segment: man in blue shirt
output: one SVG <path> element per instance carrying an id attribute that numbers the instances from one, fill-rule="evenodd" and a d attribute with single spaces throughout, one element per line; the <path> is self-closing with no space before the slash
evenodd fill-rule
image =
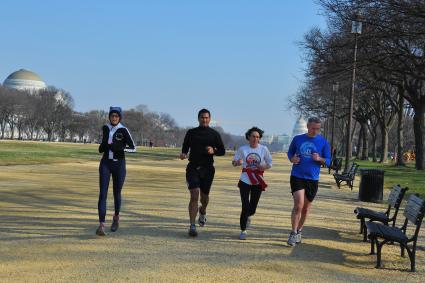
<path id="1" fill-rule="evenodd" d="M 294 205 L 291 216 L 292 230 L 288 239 L 288 244 L 294 247 L 297 243 L 301 243 L 302 229 L 310 208 L 318 190 L 318 182 L 320 174 L 320 169 L 322 165 L 329 166 L 331 158 L 329 142 L 320 135 L 321 121 L 316 116 L 308 119 L 307 127 L 308 133 L 300 135 L 294 137 L 290 145 L 288 152 L 288 158 L 293 165 L 290 178 L 291 191 L 294 199 Z"/>

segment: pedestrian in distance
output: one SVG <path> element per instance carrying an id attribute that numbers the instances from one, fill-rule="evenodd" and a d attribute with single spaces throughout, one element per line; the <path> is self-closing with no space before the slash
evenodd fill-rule
<path id="1" fill-rule="evenodd" d="M 242 241 L 247 238 L 247 229 L 250 225 L 252 216 L 255 214 L 257 206 L 261 196 L 262 191 L 266 190 L 267 185 L 263 177 L 264 171 L 272 167 L 272 157 L 267 147 L 261 144 L 259 144 L 264 132 L 257 127 L 252 127 L 244 134 L 249 143 L 238 148 L 234 156 L 232 163 L 233 166 L 242 166 L 242 170 L 238 184 L 241 199 L 242 207 L 240 218 L 240 227 L 241 231 L 239 237 Z"/>
<path id="2" fill-rule="evenodd" d="M 103 153 L 99 167 L 99 185 L 100 189 L 99 196 L 98 205 L 99 225 L 96 231 L 97 236 L 105 236 L 105 221 L 108 189 L 111 175 L 112 175 L 113 185 L 114 206 L 115 210 L 111 227 L 111 231 L 114 232 L 118 230 L 119 224 L 119 216 L 121 205 L 121 193 L 126 175 L 126 171 L 125 152 L 135 152 L 136 150 L 135 144 L 128 129 L 121 124 L 122 116 L 122 111 L 120 107 L 112 107 L 111 105 L 108 117 L 110 122 L 102 127 L 102 140 L 99 149 L 99 153 Z"/>
<path id="3" fill-rule="evenodd" d="M 199 210 L 199 215 L 198 222 L 201 227 L 205 226 L 207 220 L 206 211 L 209 201 L 209 195 L 215 173 L 214 161 L 213 156 L 223 156 L 226 152 L 220 134 L 215 130 L 209 127 L 211 119 L 210 111 L 206 109 L 201 109 L 198 113 L 198 118 L 199 126 L 188 130 L 185 136 L 180 157 L 181 160 L 188 158 L 189 162 L 186 168 L 186 180 L 190 195 L 190 199 L 188 208 L 190 223 L 188 234 L 194 238 L 198 235 L 195 224 L 197 215 Z M 198 203 L 200 199 L 201 205 L 198 209 Z"/>
<path id="4" fill-rule="evenodd" d="M 308 119 L 307 128 L 309 132 L 294 137 L 289 147 L 288 154 L 288 158 L 293 165 L 290 178 L 290 183 L 294 204 L 292 211 L 291 218 L 292 229 L 287 242 L 289 246 L 294 246 L 302 241 L 302 230 L 318 190 L 318 183 L 320 175 L 320 169 L 322 165 L 329 166 L 331 158 L 330 147 L 326 139 L 320 135 L 321 123 L 320 119 L 313 117 Z"/>

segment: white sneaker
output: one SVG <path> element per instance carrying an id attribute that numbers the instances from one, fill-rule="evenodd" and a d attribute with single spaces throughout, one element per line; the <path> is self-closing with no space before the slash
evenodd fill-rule
<path id="1" fill-rule="evenodd" d="M 296 243 L 298 244 L 302 242 L 302 232 L 303 231 L 299 230 L 296 235 Z"/>
<path id="2" fill-rule="evenodd" d="M 246 230 L 242 231 L 241 232 L 239 238 L 241 240 L 246 240 L 247 236 L 247 234 Z"/>
<path id="3" fill-rule="evenodd" d="M 291 232 L 287 241 L 287 244 L 291 246 L 295 246 L 297 242 L 297 233 L 293 232 Z"/>
<path id="4" fill-rule="evenodd" d="M 199 207 L 199 213 L 198 224 L 202 227 L 204 227 L 207 221 L 206 214 L 201 214 L 200 209 Z"/>

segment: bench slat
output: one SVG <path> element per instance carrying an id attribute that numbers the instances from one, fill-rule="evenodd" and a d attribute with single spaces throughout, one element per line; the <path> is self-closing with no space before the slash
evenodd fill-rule
<path id="1" fill-rule="evenodd" d="M 392 190 L 388 198 L 388 204 L 392 206 L 390 207 L 395 207 L 399 201 L 402 190 L 400 186 L 398 185 L 394 185 L 396 186 L 393 186 Z"/>
<path id="2" fill-rule="evenodd" d="M 404 216 L 411 222 L 415 224 L 420 224 L 417 222 L 421 221 L 424 215 L 425 209 L 424 204 L 424 200 L 415 195 L 411 195 L 409 198 L 407 205 L 404 212 Z"/>

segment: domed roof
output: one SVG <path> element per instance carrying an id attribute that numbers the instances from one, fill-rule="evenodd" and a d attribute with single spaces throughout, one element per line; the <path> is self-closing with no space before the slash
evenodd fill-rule
<path id="1" fill-rule="evenodd" d="M 307 124 L 305 120 L 304 120 L 302 116 L 300 116 L 296 122 L 293 129 L 292 136 L 293 137 L 295 137 L 297 135 L 303 134 L 307 132 Z"/>
<path id="2" fill-rule="evenodd" d="M 44 81 L 40 78 L 40 76 L 33 72 L 24 69 L 20 69 L 20 70 L 14 72 L 7 77 L 3 84 L 4 86 L 20 90 L 31 90 L 29 91 L 37 90 L 47 87 Z"/>
<path id="3" fill-rule="evenodd" d="M 6 80 L 11 79 L 19 79 L 30 80 L 39 81 L 43 81 L 37 74 L 28 70 L 22 69 L 19 70 L 14 72 L 7 77 Z"/>

